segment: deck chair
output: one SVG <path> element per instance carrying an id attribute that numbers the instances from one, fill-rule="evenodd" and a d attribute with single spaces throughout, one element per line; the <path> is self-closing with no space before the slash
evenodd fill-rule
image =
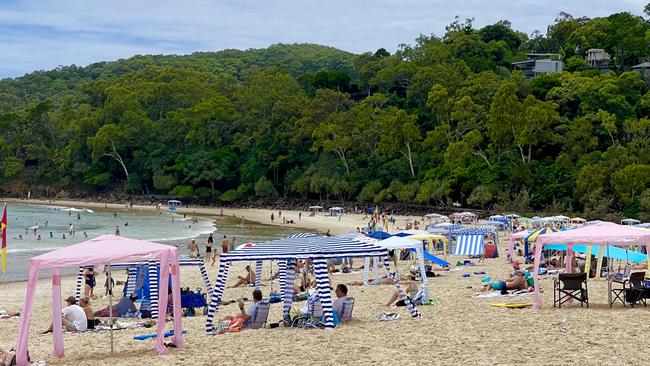
<path id="1" fill-rule="evenodd" d="M 582 307 L 585 303 L 589 308 L 587 281 L 587 273 L 568 274 L 564 273 L 560 273 L 558 278 L 554 280 L 554 308 L 557 304 L 561 309 L 561 305 L 572 299 L 579 301 Z"/>
<path id="2" fill-rule="evenodd" d="M 346 297 L 346 298 L 342 304 L 341 309 L 340 315 L 339 317 L 341 322 L 348 322 L 351 318 L 355 300 L 353 297 Z"/>
<path id="3" fill-rule="evenodd" d="M 248 328 L 255 329 L 264 328 L 268 318 L 270 307 L 270 303 L 267 301 L 263 301 L 258 304 L 253 315 L 250 320 L 250 324 L 248 324 Z"/>
<path id="4" fill-rule="evenodd" d="M 305 328 L 321 328 L 325 326 L 322 320 L 324 314 L 320 300 L 317 295 L 313 295 L 308 298 L 307 313 L 297 317 L 292 320 L 292 327 Z"/>
<path id="5" fill-rule="evenodd" d="M 647 289 L 644 285 L 645 272 L 634 272 L 629 275 L 629 278 L 622 280 L 612 280 L 612 285 L 617 285 L 616 289 L 614 286 L 611 290 L 613 296 L 610 305 L 610 309 L 616 301 L 620 301 L 624 307 L 626 302 L 630 304 L 632 307 L 637 303 L 642 302 L 646 307 L 646 293 Z"/>

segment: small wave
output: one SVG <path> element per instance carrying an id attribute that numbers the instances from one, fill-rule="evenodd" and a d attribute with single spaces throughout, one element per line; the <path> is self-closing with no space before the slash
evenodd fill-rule
<path id="1" fill-rule="evenodd" d="M 21 248 L 17 248 L 7 249 L 7 253 L 18 253 L 35 252 L 39 252 L 57 250 L 63 248 L 59 246 L 60 247 L 39 247 Z"/>

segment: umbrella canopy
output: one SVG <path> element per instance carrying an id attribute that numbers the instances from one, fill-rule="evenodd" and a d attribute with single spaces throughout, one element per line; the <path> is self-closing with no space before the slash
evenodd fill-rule
<path id="1" fill-rule="evenodd" d="M 545 227 L 534 231 L 526 236 L 524 239 L 527 243 L 534 242 L 536 241 L 538 236 L 540 235 L 547 234 L 553 232 L 557 232 L 558 230 L 557 229 Z"/>
<path id="2" fill-rule="evenodd" d="M 419 234 L 418 234 L 407 236 L 408 239 L 425 240 L 440 240 L 447 241 L 448 239 L 446 236 L 437 234 L 429 233 L 421 233 Z"/>

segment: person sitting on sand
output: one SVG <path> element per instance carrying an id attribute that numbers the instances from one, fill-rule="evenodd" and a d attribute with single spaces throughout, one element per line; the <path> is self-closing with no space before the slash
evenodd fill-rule
<path id="1" fill-rule="evenodd" d="M 419 287 L 414 275 L 411 274 L 407 276 L 407 281 L 400 281 L 400 284 L 404 284 L 407 286 L 406 293 L 410 301 L 419 301 L 418 297 Z M 406 306 L 404 300 L 397 301 L 399 297 L 399 291 L 395 288 L 388 301 L 385 306 L 390 307 L 394 302 L 396 306 Z"/>
<path id="2" fill-rule="evenodd" d="M 87 329 L 94 329 L 96 324 L 94 317 L 94 314 L 92 310 L 89 305 L 90 305 L 90 301 L 88 297 L 83 297 L 79 299 L 79 304 L 82 309 L 83 309 L 87 319 Z"/>
<path id="3" fill-rule="evenodd" d="M 65 300 L 67 305 L 67 306 L 62 309 L 62 325 L 66 331 L 71 332 L 83 332 L 87 330 L 87 319 L 84 310 L 77 304 L 74 296 L 70 296 Z M 47 331 L 43 334 L 48 333 L 53 331 L 53 325 L 51 324 Z"/>
<path id="4" fill-rule="evenodd" d="M 342 284 L 338 284 L 335 289 L 335 293 L 337 297 L 333 302 L 332 307 L 335 312 L 339 315 L 340 318 L 342 310 L 342 309 L 344 301 L 347 299 L 348 291 L 348 289 L 346 285 Z"/>
<path id="5" fill-rule="evenodd" d="M 236 329 L 252 325 L 251 324 L 251 320 L 257 310 L 259 303 L 263 300 L 263 296 L 260 290 L 257 289 L 252 292 L 253 302 L 246 309 L 244 302 L 241 298 L 238 303 L 239 305 L 240 313 L 234 316 L 226 316 L 220 320 L 221 322 L 228 321 L 232 322 L 227 329 L 220 331 L 220 335 L 230 329 Z"/>
<path id="6" fill-rule="evenodd" d="M 124 317 L 128 313 L 133 313 L 138 312 L 134 302 L 137 300 L 137 296 L 133 295 L 128 296 L 123 296 L 117 305 L 113 307 L 112 311 L 112 315 L 118 317 Z M 109 306 L 98 311 L 94 311 L 94 316 L 107 317 L 111 316 Z"/>
<path id="7" fill-rule="evenodd" d="M 491 290 L 495 290 L 500 291 L 503 293 L 507 293 L 508 290 L 517 290 L 522 288 L 526 286 L 526 283 L 523 272 L 519 270 L 516 270 L 511 277 L 505 280 L 496 281 L 486 284 L 482 290 L 484 292 Z"/>
<path id="8" fill-rule="evenodd" d="M 251 285 L 255 284 L 256 278 L 255 272 L 253 271 L 252 270 L 250 265 L 246 265 L 245 269 L 246 269 L 247 274 L 243 276 L 238 276 L 238 282 L 234 285 L 229 287 L 229 288 L 233 288 L 247 285 Z"/>

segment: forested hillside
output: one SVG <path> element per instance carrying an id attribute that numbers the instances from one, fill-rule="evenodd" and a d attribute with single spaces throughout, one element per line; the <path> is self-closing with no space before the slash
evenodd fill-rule
<path id="1" fill-rule="evenodd" d="M 317 45 L 275 45 L 263 50 L 198 53 L 186 56 L 143 56 L 80 67 L 64 67 L 0 81 L 0 189 L 7 194 L 33 193 L 50 196 L 67 191 L 98 193 L 110 191 L 169 194 L 186 199 L 227 202 L 281 198 L 356 200 L 361 203 L 404 202 L 445 205 L 458 201 L 464 205 L 501 210 L 547 209 L 562 212 L 581 212 L 591 219 L 617 215 L 650 219 L 650 94 L 643 74 L 629 68 L 650 58 L 650 22 L 646 19 L 623 12 L 603 18 L 576 18 L 562 13 L 544 34 L 527 35 L 512 29 L 507 20 L 476 30 L 471 20 L 451 22 L 443 36 L 421 36 L 411 45 L 403 45 L 392 55 L 384 50 L 357 55 Z M 522 60 L 527 52 L 558 52 L 568 66 L 564 72 L 526 80 L 521 72 L 512 71 L 512 62 Z M 610 69 L 588 69 L 584 56 L 589 48 L 604 48 L 612 57 Z"/>

